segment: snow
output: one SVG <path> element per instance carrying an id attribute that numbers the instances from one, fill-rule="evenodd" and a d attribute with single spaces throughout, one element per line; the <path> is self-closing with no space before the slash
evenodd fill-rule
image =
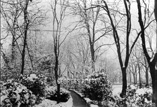
<path id="1" fill-rule="evenodd" d="M 148 93 L 152 93 L 152 88 L 147 88 L 146 91 Z"/>
<path id="2" fill-rule="evenodd" d="M 132 89 L 136 89 L 137 88 L 133 85 L 130 85 L 131 90 Z"/>
<path id="3" fill-rule="evenodd" d="M 8 98 L 7 95 L 3 95 L 5 96 L 0 96 L 0 105 L 2 105 L 2 101 L 7 98 Z"/>
<path id="4" fill-rule="evenodd" d="M 78 94 L 82 97 L 84 97 L 83 94 L 75 90 L 71 90 Z"/>
<path id="5" fill-rule="evenodd" d="M 142 89 L 137 89 L 136 92 L 137 95 L 144 95 L 146 93 L 152 93 L 152 89 L 150 88 L 140 88 Z"/>
<path id="6" fill-rule="evenodd" d="M 73 105 L 73 101 L 71 96 L 68 101 L 64 103 L 59 103 L 58 105 L 56 101 L 48 100 L 50 99 L 44 99 L 40 104 L 33 106 L 36 107 L 72 107 Z"/>
<path id="7" fill-rule="evenodd" d="M 84 98 L 89 105 L 90 103 L 90 107 L 100 107 L 98 105 L 92 104 L 91 105 L 92 100 L 88 98 Z"/>
<path id="8" fill-rule="evenodd" d="M 34 78 L 38 78 L 36 74 L 30 74 L 30 77 Z"/>
<path id="9" fill-rule="evenodd" d="M 137 93 L 135 94 L 142 95 L 146 92 L 142 89 L 137 89 L 136 92 Z"/>
<path id="10" fill-rule="evenodd" d="M 91 104 L 90 107 L 100 107 L 97 105 Z"/>
<path id="11" fill-rule="evenodd" d="M 8 98 L 9 102 L 11 100 L 8 97 L 10 91 L 15 95 L 9 97 L 15 97 L 16 95 L 16 103 L 17 101 L 20 105 L 21 104 L 20 99 L 21 98 L 19 93 L 23 92 L 27 92 L 25 94 L 24 93 L 22 98 L 25 98 L 23 99 L 27 101 L 31 100 L 31 102 L 34 101 L 37 99 L 34 100 L 32 97 L 33 97 L 33 95 L 31 91 L 27 89 L 27 87 L 17 82 L 12 82 L 12 80 L 8 80 L 8 83 L 7 81 L 6 86 L 9 82 L 11 83 L 11 87 L 9 89 L 5 89 L 7 88 L 2 83 L 1 87 L 0 100 L 1 98 L 0 102 L 0 106 L 5 104 L 1 101 L 3 101 Z M 37 104 L 33 103 L 30 104 L 35 104 L 35 105 L 31 107 L 72 107 L 73 105 L 73 101 L 71 95 L 67 102 L 62 102 L 58 104 L 57 103 L 56 101 L 51 101 L 53 100 L 46 99 L 43 97 L 42 96 L 41 103 Z M 31 74 L 29 77 L 29 79 L 33 80 L 34 81 L 35 79 L 39 79 L 38 78 L 35 74 Z M 50 86 L 51 87 L 46 87 L 47 90 L 50 91 L 54 92 L 56 89 L 56 87 Z M 68 90 L 61 88 L 61 92 L 67 93 L 71 93 Z M 31 98 L 30 100 L 29 97 L 30 99 L 30 94 L 32 95 Z M 36 97 L 35 94 L 34 96 Z M 26 79 L 28 79 L 27 77 Z"/>
<path id="12" fill-rule="evenodd" d="M 31 81 L 35 81 L 33 80 L 39 78 L 35 75 L 37 74 L 29 74 L 31 75 L 27 78 Z"/>
<path id="13" fill-rule="evenodd" d="M 119 96 L 122 90 L 122 88 L 114 88 L 112 92 L 113 95 L 116 96 L 114 95 Z"/>
<path id="14" fill-rule="evenodd" d="M 52 101 L 47 99 L 44 99 L 40 104 L 33 106 L 36 107 L 55 107 L 53 106 L 57 104 L 57 102 L 56 101 Z"/>
<path id="15" fill-rule="evenodd" d="M 43 100 L 41 104 L 34 106 L 37 107 L 72 107 L 73 103 L 73 102 L 71 95 L 67 102 L 60 102 L 58 105 L 56 101 L 49 100 L 47 99 Z M 46 91 L 51 93 L 52 91 L 52 93 L 55 92 L 56 88 L 57 87 L 51 86 L 47 86 L 45 90 L 46 90 Z M 69 93 L 69 91 L 63 88 L 61 88 L 62 92 Z"/>
<path id="16" fill-rule="evenodd" d="M 98 105 L 92 104 L 91 105 L 92 100 L 88 98 L 84 98 L 89 105 L 90 103 L 90 107 L 100 107 Z"/>
<path id="17" fill-rule="evenodd" d="M 71 96 L 68 101 L 64 103 L 60 103 L 53 106 L 55 107 L 72 107 L 73 105 L 73 101 Z"/>
<path id="18" fill-rule="evenodd" d="M 92 100 L 88 98 L 83 98 L 85 99 L 87 103 L 91 103 L 92 101 Z"/>
<path id="19" fill-rule="evenodd" d="M 24 86 L 25 85 L 19 84 L 17 83 L 16 87 L 17 85 L 16 90 L 17 94 L 18 93 L 22 92 L 22 90 L 26 90 L 28 88 Z M 15 82 L 15 84 L 16 84 L 16 83 Z"/>

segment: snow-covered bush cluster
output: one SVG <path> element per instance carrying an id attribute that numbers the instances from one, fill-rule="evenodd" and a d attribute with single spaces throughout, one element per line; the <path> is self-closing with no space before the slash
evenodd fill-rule
<path id="1" fill-rule="evenodd" d="M 90 104 L 97 104 L 98 106 L 107 107 L 152 107 L 152 89 L 147 87 L 148 88 L 140 88 L 137 86 L 133 85 L 129 85 L 127 89 L 126 96 L 123 98 L 120 97 L 120 95 L 113 95 L 112 91 L 112 87 L 109 81 L 108 80 L 106 75 L 102 73 L 98 73 L 88 76 L 88 77 L 85 82 L 84 84 L 85 84 L 84 90 L 82 92 L 84 96 L 85 97 L 90 99 L 91 100 L 87 102 Z"/>
<path id="2" fill-rule="evenodd" d="M 116 102 L 117 107 L 152 107 L 152 98 L 151 100 L 152 96 L 152 89 L 150 88 L 142 88 L 140 89 L 133 85 L 129 85 L 127 90 L 126 97 L 124 98 L 120 98 L 119 96 L 115 96 L 113 97 L 115 100 L 115 104 Z"/>
<path id="3" fill-rule="evenodd" d="M 42 82 L 41 78 L 39 78 L 34 74 L 29 75 L 31 76 L 26 77 L 26 76 L 21 79 L 21 84 L 22 84 L 27 87 L 27 88 L 33 92 L 33 94 L 35 94 L 37 96 L 44 96 L 45 85 L 43 81 Z"/>
<path id="4" fill-rule="evenodd" d="M 58 107 L 56 101 L 57 98 L 56 93 L 57 92 L 55 86 L 49 86 L 44 82 L 43 81 L 41 76 L 40 78 L 34 74 L 32 74 L 28 76 L 22 76 L 18 81 L 13 79 L 6 82 L 0 82 L 0 107 L 47 107 L 42 105 L 50 105 L 49 107 L 52 107 L 52 105 L 55 105 L 55 107 Z M 70 98 L 70 93 L 66 90 L 62 88 L 61 87 L 60 94 L 60 102 L 65 102 L 69 100 Z M 45 103 L 49 103 L 50 104 L 45 104 Z M 62 107 L 61 105 L 60 107 Z"/>
<path id="5" fill-rule="evenodd" d="M 66 79 L 62 81 L 61 82 L 61 86 L 65 88 L 66 89 L 71 89 L 75 90 L 79 92 L 81 92 L 84 87 L 83 80 L 75 79 Z"/>
<path id="6" fill-rule="evenodd" d="M 84 89 L 82 91 L 83 95 L 86 97 L 91 99 L 94 103 L 99 103 L 97 104 L 103 103 L 101 102 L 109 98 L 112 94 L 112 87 L 110 82 L 108 81 L 107 76 L 106 74 L 102 73 L 98 73 L 100 72 L 96 73 L 95 73 L 87 77 L 84 83 L 85 85 Z"/>
<path id="7" fill-rule="evenodd" d="M 27 88 L 27 87 L 21 84 L 14 81 L 9 81 L 7 82 L 2 84 L 1 87 L 2 87 L 0 96 L 1 100 L 0 105 L 3 107 L 23 107 L 27 105 L 31 105 L 31 106 L 35 105 L 36 101 L 36 96 L 28 89 Z"/>

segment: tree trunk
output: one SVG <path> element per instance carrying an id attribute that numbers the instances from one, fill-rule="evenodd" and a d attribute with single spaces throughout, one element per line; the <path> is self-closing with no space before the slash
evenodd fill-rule
<path id="1" fill-rule="evenodd" d="M 130 73 L 130 84 L 132 84 L 132 76 L 130 71 L 129 75 Z"/>
<path id="2" fill-rule="evenodd" d="M 55 59 L 55 65 L 54 69 L 55 73 L 55 77 L 57 89 L 57 103 L 61 102 L 59 101 L 60 99 L 60 83 L 58 83 L 59 71 L 59 48 L 57 42 L 58 44 L 57 38 L 56 41 L 54 45 L 54 49 Z"/>
<path id="3" fill-rule="evenodd" d="M 27 35 L 25 34 L 23 46 L 22 56 L 22 60 L 21 71 L 22 76 L 24 72 L 25 60 L 25 50 L 27 38 Z"/>
<path id="4" fill-rule="evenodd" d="M 92 65 L 92 74 L 95 70 L 95 54 L 94 45 L 92 44 L 90 44 L 91 55 Z"/>
<path id="5" fill-rule="evenodd" d="M 135 73 L 133 73 L 134 85 L 137 84 L 137 74 Z"/>
<path id="6" fill-rule="evenodd" d="M 61 102 L 60 101 L 60 85 L 61 84 L 57 83 L 57 103 Z"/>
<path id="7" fill-rule="evenodd" d="M 58 64 L 56 62 L 55 67 L 55 75 L 57 88 L 57 103 L 59 103 L 60 95 L 60 84 L 58 82 Z M 58 62 L 58 61 L 57 60 L 57 62 Z"/>
<path id="8" fill-rule="evenodd" d="M 134 84 L 136 84 L 136 77 L 134 72 L 133 74 Z"/>
<path id="9" fill-rule="evenodd" d="M 28 17 L 27 14 L 28 14 L 27 9 L 29 1 L 30 0 L 26 0 L 26 2 L 24 10 L 24 36 L 23 40 L 24 38 L 23 45 L 22 55 L 22 59 L 21 72 L 22 76 L 24 72 L 25 60 L 25 50 L 27 43 L 27 34 L 29 23 Z"/>
<path id="10" fill-rule="evenodd" d="M 156 104 L 155 107 L 157 107 L 157 77 L 156 79 L 157 75 L 157 71 L 155 67 L 155 65 L 157 62 L 157 54 L 156 52 L 154 58 L 151 62 L 151 57 L 149 55 L 149 51 L 148 53 L 146 45 L 145 41 L 146 43 L 145 36 L 145 30 L 144 23 L 142 17 L 141 6 L 142 8 L 140 1 L 141 0 L 136 0 L 137 4 L 138 12 L 138 17 L 139 15 L 138 19 L 141 29 L 141 35 L 142 45 L 143 51 L 149 65 L 151 77 L 152 79 L 152 90 L 153 88 L 152 102 Z M 156 0 L 155 0 L 155 4 L 156 4 Z M 155 8 L 156 10 L 156 5 Z"/>
<path id="11" fill-rule="evenodd" d="M 14 65 L 15 64 L 14 59 L 15 61 L 15 36 L 13 34 L 12 43 L 12 56 L 11 54 L 12 58 L 11 56 L 11 61 Z"/>
<path id="12" fill-rule="evenodd" d="M 145 74 L 146 82 L 145 80 L 146 84 L 146 87 L 150 86 L 149 85 L 149 75 L 148 71 L 149 73 L 148 69 L 149 70 L 146 57 L 144 57 L 144 62 L 145 66 L 144 64 L 145 68 Z"/>
<path id="13" fill-rule="evenodd" d="M 142 88 L 141 77 L 141 71 L 139 63 L 138 65 L 139 77 L 139 88 Z"/>
<path id="14" fill-rule="evenodd" d="M 145 73 L 146 79 L 146 87 L 149 86 L 149 79 L 148 68 L 146 68 L 146 75 Z"/>
<path id="15" fill-rule="evenodd" d="M 152 85 L 153 93 L 152 98 L 152 102 L 156 104 L 156 106 L 154 107 L 157 107 L 157 70 L 155 68 L 154 63 L 153 66 L 150 66 L 150 70 L 152 81 Z"/>
<path id="16" fill-rule="evenodd" d="M 55 71 L 55 77 L 57 88 L 57 103 L 61 102 L 59 101 L 60 97 L 60 84 L 58 82 L 58 56 L 56 59 L 54 71 Z"/>
<path id="17" fill-rule="evenodd" d="M 127 79 L 126 68 L 122 68 L 122 91 L 120 95 L 122 98 L 126 96 L 127 83 Z"/>

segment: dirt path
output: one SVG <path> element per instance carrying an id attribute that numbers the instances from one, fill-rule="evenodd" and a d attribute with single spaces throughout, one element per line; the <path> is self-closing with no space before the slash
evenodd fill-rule
<path id="1" fill-rule="evenodd" d="M 73 107 L 89 107 L 84 99 L 79 95 L 75 92 L 70 90 L 71 95 L 73 99 Z"/>

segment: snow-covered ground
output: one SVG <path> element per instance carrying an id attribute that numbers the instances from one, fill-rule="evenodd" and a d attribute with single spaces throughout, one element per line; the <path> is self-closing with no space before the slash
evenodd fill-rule
<path id="1" fill-rule="evenodd" d="M 118 95 L 119 97 L 119 95 L 122 90 L 122 85 L 113 85 L 112 87 L 113 89 L 112 94 L 114 95 Z"/>
<path id="2" fill-rule="evenodd" d="M 58 105 L 56 101 L 51 101 L 53 100 L 44 99 L 40 104 L 33 106 L 36 107 L 72 107 L 73 105 L 73 101 L 71 97 L 70 97 L 68 101 L 64 103 L 59 103 Z"/>
<path id="3" fill-rule="evenodd" d="M 91 104 L 90 107 L 98 107 L 98 105 Z"/>
<path id="4" fill-rule="evenodd" d="M 36 107 L 53 107 L 58 103 L 56 101 L 52 101 L 47 99 L 44 99 L 40 104 L 33 106 Z"/>
<path id="5" fill-rule="evenodd" d="M 68 101 L 64 103 L 60 103 L 55 105 L 54 107 L 72 107 L 73 105 L 73 100 L 71 96 Z M 52 107 L 52 106 L 51 105 L 51 107 Z"/>

